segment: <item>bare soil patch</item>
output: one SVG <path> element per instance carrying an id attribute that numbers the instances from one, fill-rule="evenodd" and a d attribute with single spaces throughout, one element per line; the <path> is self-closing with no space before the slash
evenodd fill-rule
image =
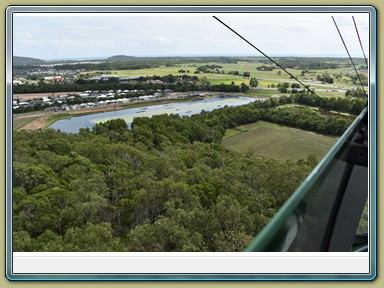
<path id="1" fill-rule="evenodd" d="M 47 115 L 42 117 L 41 117 L 34 121 L 28 124 L 21 128 L 23 130 L 27 130 L 32 131 L 37 130 L 43 127 L 45 123 L 46 123 L 49 116 Z"/>
<path id="2" fill-rule="evenodd" d="M 52 93 L 54 92 L 50 92 L 48 93 L 40 93 L 22 94 L 13 94 L 13 98 L 14 100 L 18 99 L 22 99 L 27 100 L 35 99 L 52 96 L 66 95 L 69 94 L 79 94 L 84 92 L 58 92 Z"/>

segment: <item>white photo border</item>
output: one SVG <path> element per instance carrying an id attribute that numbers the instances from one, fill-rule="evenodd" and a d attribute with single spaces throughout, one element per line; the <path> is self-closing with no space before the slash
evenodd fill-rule
<path id="1" fill-rule="evenodd" d="M 377 58 L 376 9 L 371 6 L 10 6 L 6 12 L 6 148 L 6 267 L 6 275 L 9 280 L 124 280 L 167 281 L 192 280 L 197 281 L 220 280 L 234 281 L 265 280 L 371 280 L 376 277 L 377 263 L 377 235 L 376 231 L 377 215 L 377 186 L 376 182 L 377 176 L 377 131 L 376 64 Z M 370 140 L 370 176 L 369 180 L 370 192 L 369 198 L 370 218 L 370 248 L 368 261 L 370 267 L 368 273 L 346 273 L 312 272 L 276 273 L 272 272 L 254 273 L 232 273 L 228 270 L 224 273 L 185 273 L 152 273 L 104 273 L 100 271 L 93 273 L 54 272 L 48 273 L 35 272 L 31 273 L 24 272 L 18 273 L 14 272 L 15 259 L 29 258 L 33 261 L 38 258 L 51 257 L 56 260 L 65 257 L 59 253 L 28 253 L 12 252 L 12 64 L 13 48 L 12 44 L 13 14 L 18 13 L 148 13 L 278 13 L 326 13 L 351 13 L 364 12 L 370 14 L 370 79 L 369 118 L 371 127 Z M 300 258 L 302 254 L 280 253 L 283 257 Z M 281 257 L 272 253 L 262 254 L 256 252 L 256 257 Z M 77 259 L 87 255 L 87 253 L 70 253 L 73 259 Z M 103 258 L 106 254 L 95 253 L 87 256 Z M 327 256 L 337 257 L 345 257 L 341 252 Z M 123 253 L 118 253 L 109 258 L 124 257 Z M 315 253 L 314 257 L 324 257 Z M 212 254 L 206 257 L 214 257 Z"/>

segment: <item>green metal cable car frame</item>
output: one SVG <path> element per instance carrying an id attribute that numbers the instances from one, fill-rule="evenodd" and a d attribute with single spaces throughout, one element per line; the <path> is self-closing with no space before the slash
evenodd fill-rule
<path id="1" fill-rule="evenodd" d="M 331 252 L 368 251 L 370 237 L 368 233 L 355 234 L 369 194 L 369 180 L 368 169 L 369 165 L 368 132 L 368 108 L 365 108 L 327 154 L 269 222 L 244 251 L 249 252 Z"/>

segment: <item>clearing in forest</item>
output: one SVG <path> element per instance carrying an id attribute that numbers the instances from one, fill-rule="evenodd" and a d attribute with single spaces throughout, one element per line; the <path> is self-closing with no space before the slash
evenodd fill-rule
<path id="1" fill-rule="evenodd" d="M 309 153 L 316 153 L 319 159 L 323 157 L 337 141 L 338 137 L 331 136 L 327 136 L 303 130 L 280 125 L 262 121 L 254 123 L 240 126 L 234 129 L 228 129 L 222 143 L 225 147 L 233 149 L 239 152 L 247 153 L 252 152 L 256 155 L 263 157 L 279 160 L 297 159 L 306 159 Z"/>

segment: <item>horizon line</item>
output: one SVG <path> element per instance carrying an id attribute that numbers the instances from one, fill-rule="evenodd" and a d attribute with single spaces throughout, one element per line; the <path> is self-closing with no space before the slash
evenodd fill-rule
<path id="1" fill-rule="evenodd" d="M 170 55 L 135 55 L 137 56 L 129 55 L 117 54 L 110 56 L 91 56 L 69 57 L 47 58 L 42 58 L 29 56 L 25 56 L 13 55 L 13 57 L 24 57 L 37 59 L 45 61 L 70 61 L 93 60 L 105 60 L 111 57 L 117 56 L 139 58 L 160 58 L 179 57 L 183 58 L 200 57 L 247 57 L 262 58 L 266 58 L 261 55 L 237 54 L 194 54 L 178 55 L 174 54 Z M 292 57 L 315 58 L 348 58 L 347 56 L 341 55 L 319 55 L 315 54 L 311 55 L 305 54 L 271 54 L 270 57 Z M 359 58 L 363 59 L 363 57 L 351 56 L 354 58 L 359 59 Z"/>

